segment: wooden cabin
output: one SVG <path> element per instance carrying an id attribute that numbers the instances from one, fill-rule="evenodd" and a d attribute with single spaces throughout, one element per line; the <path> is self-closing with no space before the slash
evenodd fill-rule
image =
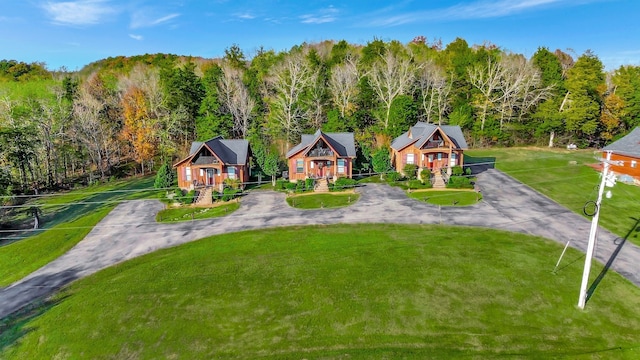
<path id="1" fill-rule="evenodd" d="M 288 151 L 287 155 L 290 181 L 294 182 L 300 180 L 304 180 L 308 178 L 325 178 L 331 181 L 335 181 L 338 177 L 352 177 L 353 163 L 356 156 L 354 137 L 353 133 L 325 133 L 318 130 L 313 134 L 303 134 L 301 137 L 301 142 Z"/>
<path id="2" fill-rule="evenodd" d="M 426 168 L 435 173 L 445 169 L 449 175 L 452 167 L 457 166 L 462 166 L 464 163 L 464 150 L 467 149 L 467 143 L 459 126 L 441 125 L 428 124 L 423 122 L 418 122 L 406 132 L 393 140 L 391 147 L 391 159 L 392 165 L 397 172 L 402 173 L 406 164 L 416 164 L 419 172 Z"/>
<path id="3" fill-rule="evenodd" d="M 219 192 L 223 191 L 225 179 L 236 179 L 243 184 L 249 180 L 250 172 L 250 150 L 248 141 L 243 139 L 233 139 L 227 140 L 218 136 L 204 142 L 193 142 L 191 146 L 190 155 L 173 165 L 177 169 L 178 185 L 181 189 L 188 190 L 206 187 L 210 187 Z"/>

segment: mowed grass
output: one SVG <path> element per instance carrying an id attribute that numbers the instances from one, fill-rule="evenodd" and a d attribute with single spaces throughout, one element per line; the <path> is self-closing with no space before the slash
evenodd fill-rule
<path id="1" fill-rule="evenodd" d="M 608 272 L 583 312 L 576 307 L 583 256 L 570 248 L 556 275 L 552 271 L 562 246 L 547 240 L 519 234 L 464 227 L 368 224 L 280 228 L 222 235 L 160 251 L 115 266 L 76 282 L 56 297 L 57 304 L 44 309 L 42 314 L 9 330 L 18 335 L 0 356 L 9 359 L 122 359 L 211 359 L 215 358 L 332 359 L 360 359 L 539 358 L 620 358 L 637 359 L 640 354 L 640 290 L 614 272 Z M 602 267 L 594 263 L 594 273 Z"/>
<path id="2" fill-rule="evenodd" d="M 189 221 L 224 216 L 235 211 L 240 207 L 240 202 L 235 201 L 224 203 L 215 205 L 217 206 L 207 207 L 196 207 L 186 206 L 166 209 L 159 212 L 156 216 L 156 221 L 165 223 Z"/>
<path id="3" fill-rule="evenodd" d="M 158 191 L 152 190 L 153 182 L 153 177 L 147 177 L 120 181 L 73 191 L 42 197 L 26 204 L 39 207 L 44 228 L 33 235 L 0 247 L 0 286 L 6 286 L 22 278 L 63 254 L 84 238 L 99 221 L 105 216 L 121 201 L 129 199 L 136 199 L 148 197 L 157 197 Z"/>
<path id="4" fill-rule="evenodd" d="M 295 208 L 302 209 L 335 208 L 349 206 L 358 200 L 360 195 L 353 192 L 341 192 L 339 193 L 313 193 L 289 196 L 286 200 L 289 205 Z"/>
<path id="5" fill-rule="evenodd" d="M 415 190 L 407 194 L 409 197 L 414 199 L 435 205 L 448 206 L 467 206 L 475 204 L 482 199 L 481 194 L 474 191 L 457 190 L 453 191 L 446 190 L 446 191 L 428 189 L 430 190 Z"/>
<path id="6" fill-rule="evenodd" d="M 554 200 L 560 204 L 575 212 L 583 215 L 583 208 L 586 202 L 596 200 L 598 188 L 600 181 L 599 173 L 587 165 L 598 163 L 594 156 L 601 157 L 601 153 L 590 150 L 579 150 L 575 151 L 528 148 L 511 148 L 495 149 L 465 151 L 465 162 L 490 162 L 495 160 L 495 167 Z M 611 199 L 603 198 L 599 225 L 622 237 L 626 236 L 635 227 L 636 219 L 640 218 L 640 187 L 619 183 L 612 188 L 604 189 L 611 191 L 612 195 Z M 629 240 L 640 246 L 640 239 L 632 237 Z"/>

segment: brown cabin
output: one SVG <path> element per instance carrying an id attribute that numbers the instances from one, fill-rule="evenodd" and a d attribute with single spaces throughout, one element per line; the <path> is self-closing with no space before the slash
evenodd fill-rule
<path id="1" fill-rule="evenodd" d="M 177 169 L 178 185 L 181 189 L 188 190 L 205 187 L 210 187 L 220 192 L 224 189 L 224 179 L 238 179 L 242 185 L 249 180 L 250 172 L 250 152 L 248 140 L 236 139 L 225 140 L 220 135 L 204 142 L 192 142 L 189 156 L 173 165 Z"/>
<path id="2" fill-rule="evenodd" d="M 293 182 L 310 178 L 324 178 L 334 181 L 340 177 L 345 177 L 352 178 L 353 162 L 356 156 L 355 144 L 353 133 L 325 133 L 318 130 L 313 134 L 303 134 L 301 138 L 301 142 L 287 152 L 288 165 L 289 171 L 289 179 Z"/>
<path id="3" fill-rule="evenodd" d="M 392 165 L 398 173 L 403 173 L 404 165 L 413 164 L 417 165 L 419 172 L 425 169 L 429 169 L 433 174 L 444 169 L 450 175 L 451 167 L 458 166 L 462 166 L 464 162 L 464 150 L 467 149 L 467 143 L 459 126 L 437 125 L 418 122 L 406 132 L 393 140 L 391 147 L 391 159 Z"/>
<path id="4" fill-rule="evenodd" d="M 625 136 L 603 148 L 603 158 L 606 158 L 606 153 L 610 151 L 611 153 L 611 160 L 615 162 L 609 169 L 618 176 L 619 180 L 630 183 L 634 183 L 640 185 L 640 127 L 637 127 Z"/>

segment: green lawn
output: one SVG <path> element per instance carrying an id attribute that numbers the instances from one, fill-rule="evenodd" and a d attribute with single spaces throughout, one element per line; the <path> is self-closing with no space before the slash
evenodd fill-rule
<path id="1" fill-rule="evenodd" d="M 556 274 L 552 272 L 562 247 L 559 243 L 524 235 L 477 228 L 384 224 L 276 228 L 222 235 L 160 251 L 114 266 L 74 283 L 39 311 L 8 323 L 0 340 L 0 358 L 13 359 L 256 359 L 443 359 L 458 358 L 473 359 L 502 358 L 637 359 L 640 351 L 640 289 L 613 272 L 608 272 L 583 312 L 576 307 L 583 255 L 570 248 Z M 594 264 L 596 274 L 602 266 Z"/>
<path id="2" fill-rule="evenodd" d="M 160 211 L 156 216 L 156 221 L 165 223 L 174 222 L 178 222 L 196 220 L 217 217 L 224 216 L 237 210 L 240 206 L 239 202 L 235 201 L 225 203 L 210 207 L 196 207 L 186 206 L 175 208 L 171 208 Z"/>
<path id="3" fill-rule="evenodd" d="M 294 195 L 287 197 L 286 201 L 291 206 L 300 209 L 334 208 L 348 206 L 352 204 L 359 199 L 359 194 L 351 192 L 342 192 L 338 193 L 321 193 L 317 194 L 313 193 L 300 195 Z"/>
<path id="4" fill-rule="evenodd" d="M 409 197 L 418 200 L 426 202 L 434 205 L 451 206 L 467 206 L 475 204 L 482 198 L 481 194 L 472 191 L 458 190 L 448 190 L 444 191 L 434 190 L 414 190 L 408 194 Z"/>
<path id="5" fill-rule="evenodd" d="M 583 207 L 587 201 L 595 201 L 597 197 L 597 188 L 600 183 L 599 173 L 585 165 L 599 163 L 594 157 L 602 154 L 587 150 L 580 150 L 576 151 L 521 148 L 477 150 L 465 152 L 465 163 L 472 162 L 496 161 L 497 168 L 542 193 L 575 212 L 583 215 Z M 640 218 L 640 187 L 619 183 L 615 187 L 606 189 L 612 192 L 612 199 L 603 198 L 600 216 L 600 225 L 621 236 L 625 236 L 636 225 L 636 219 Z M 636 245 L 640 245 L 638 241 L 632 238 Z"/>
<path id="6" fill-rule="evenodd" d="M 147 177 L 115 182 L 40 198 L 26 204 L 40 206 L 44 230 L 26 238 L 0 247 L 0 286 L 6 286 L 18 280 L 53 260 L 63 254 L 86 236 L 94 226 L 116 206 L 122 200 L 157 196 L 158 191 L 152 190 L 154 177 Z"/>

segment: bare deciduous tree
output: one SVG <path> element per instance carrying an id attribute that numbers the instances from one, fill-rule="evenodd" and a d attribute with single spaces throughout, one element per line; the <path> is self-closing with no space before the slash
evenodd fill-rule
<path id="1" fill-rule="evenodd" d="M 227 64 L 221 66 L 223 73 L 218 85 L 221 103 L 232 116 L 234 124 L 233 133 L 242 138 L 246 137 L 249 129 L 254 107 L 256 106 L 255 100 L 251 97 L 247 88 L 242 80 L 243 75 L 242 71 Z"/>
<path id="2" fill-rule="evenodd" d="M 447 81 L 444 71 L 440 68 L 432 61 L 427 61 L 418 72 L 416 78 L 416 86 L 419 91 L 422 105 L 426 118 L 427 123 L 435 122 L 433 117 L 437 115 L 437 121 L 440 126 L 442 124 L 443 116 L 449 108 L 450 101 L 449 96 L 452 86 L 451 81 Z"/>
<path id="3" fill-rule="evenodd" d="M 379 58 L 373 65 L 369 75 L 369 82 L 376 95 L 385 107 L 386 112 L 382 123 L 385 130 L 389 127 L 389 118 L 392 103 L 397 96 L 404 94 L 408 91 L 413 81 L 415 75 L 411 63 L 411 57 L 395 53 L 391 51 L 387 51 L 384 55 Z"/>
<path id="4" fill-rule="evenodd" d="M 355 111 L 356 107 L 354 100 L 358 92 L 358 85 L 359 77 L 355 59 L 347 58 L 345 62 L 333 68 L 329 82 L 329 86 L 331 93 L 331 97 L 334 104 L 340 112 L 341 118 L 351 114 Z"/>
<path id="5" fill-rule="evenodd" d="M 270 110 L 270 116 L 284 134 L 288 146 L 291 140 L 296 140 L 302 129 L 306 118 L 308 118 L 309 112 L 308 108 L 303 104 L 301 97 L 304 91 L 310 87 L 315 77 L 313 72 L 302 53 L 295 53 L 288 56 L 280 63 L 271 68 L 267 82 L 271 91 L 269 102 Z"/>

